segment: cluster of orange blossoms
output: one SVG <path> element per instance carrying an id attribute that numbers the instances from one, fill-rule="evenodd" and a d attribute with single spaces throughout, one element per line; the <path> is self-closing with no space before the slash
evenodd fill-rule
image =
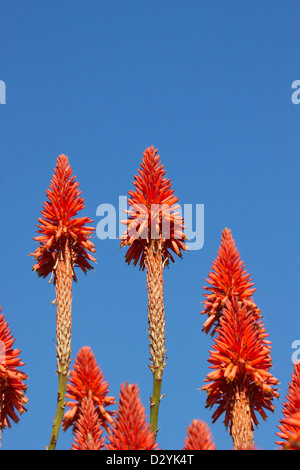
<path id="1" fill-rule="evenodd" d="M 27 375 L 18 369 L 25 364 L 19 359 L 20 349 L 13 349 L 14 339 L 8 324 L 5 320 L 3 312 L 1 315 L 1 305 L 0 307 L 0 436 L 2 431 L 6 426 L 11 427 L 10 419 L 15 422 L 20 421 L 16 411 L 21 414 L 25 411 L 27 411 L 25 405 L 27 404 L 28 400 L 25 395 L 28 386 L 23 382 L 27 379 Z"/>
<path id="2" fill-rule="evenodd" d="M 64 418 L 64 430 L 73 425 L 73 439 L 72 450 L 158 450 L 159 446 L 155 441 L 155 437 L 148 424 L 144 406 L 142 405 L 137 384 L 121 384 L 118 407 L 117 412 L 105 411 L 106 419 L 103 414 L 104 408 L 115 403 L 115 398 L 107 397 L 108 385 L 104 380 L 103 373 L 97 364 L 93 353 L 89 347 L 82 347 L 77 355 L 71 372 L 67 389 L 68 395 L 75 402 L 67 402 L 67 406 L 72 409 L 66 412 Z M 187 435 L 183 450 L 214 450 L 215 448 L 210 430 L 204 422 L 199 420 L 194 420 L 187 430 Z M 104 428 L 107 432 L 107 443 L 103 434 Z"/>
<path id="3" fill-rule="evenodd" d="M 146 420 L 145 409 L 141 403 L 139 395 L 139 390 L 137 384 L 121 384 L 118 409 L 115 420 L 112 427 L 112 431 L 108 438 L 107 450 L 154 450 L 158 448 L 158 446 L 155 442 L 155 436 Z"/>
<path id="4" fill-rule="evenodd" d="M 208 317 L 203 326 L 203 329 L 207 334 L 214 325 L 213 335 L 221 317 L 224 306 L 228 300 L 236 299 L 251 308 L 256 315 L 259 317 L 260 311 L 254 302 L 252 297 L 256 289 L 247 271 L 232 237 L 230 229 L 226 228 L 222 231 L 221 243 L 216 260 L 212 264 L 212 268 L 206 280 L 210 285 L 203 288 L 210 293 L 205 294 L 204 308 L 201 313 L 207 315 Z"/>
<path id="5" fill-rule="evenodd" d="M 75 360 L 75 362 L 71 371 L 66 391 L 66 399 L 67 397 L 66 407 L 71 408 L 64 414 L 63 429 L 65 430 L 78 421 L 83 398 L 91 399 L 100 424 L 104 429 L 108 430 L 108 426 L 112 423 L 113 412 L 105 410 L 109 406 L 115 404 L 115 398 L 106 395 L 109 393 L 108 384 L 104 379 L 104 375 L 97 363 L 93 353 L 90 347 L 85 346 L 80 349 Z"/>
<path id="6" fill-rule="evenodd" d="M 271 343 L 268 339 L 261 312 L 253 300 L 254 284 L 241 259 L 229 229 L 224 228 L 218 255 L 206 280 L 204 308 L 201 313 L 207 315 L 202 330 L 214 336 L 209 358 L 210 370 L 202 388 L 207 394 L 206 407 L 216 407 L 212 416 L 213 423 L 223 414 L 225 424 L 233 438 L 235 448 L 254 449 L 253 436 L 254 427 L 258 425 L 258 415 L 266 420 L 266 412 L 274 410 L 273 399 L 279 397 L 276 386 L 279 382 L 271 373 Z M 164 367 L 164 329 L 162 271 L 164 265 L 174 260 L 173 255 L 181 257 L 186 248 L 183 222 L 170 180 L 165 177 L 165 170 L 153 145 L 145 150 L 142 163 L 134 182 L 135 190 L 130 192 L 128 219 L 122 222 L 128 226 L 120 244 L 127 247 L 126 262 L 148 269 L 147 278 L 149 296 L 153 296 L 149 303 L 149 324 L 152 341 L 159 321 L 163 327 L 157 334 L 157 342 L 163 345 L 161 366 Z M 72 450 L 158 450 L 155 433 L 147 422 L 147 417 L 140 398 L 137 384 L 121 384 L 118 409 L 113 411 L 106 409 L 116 403 L 115 397 L 108 396 L 108 385 L 90 347 L 81 347 L 77 355 L 66 386 L 66 401 L 61 408 L 67 407 L 62 422 L 64 432 L 71 426 L 73 430 Z M 77 217 L 77 212 L 84 208 L 84 201 L 66 156 L 60 154 L 48 192 L 48 201 L 43 203 L 42 217 L 38 219 L 38 236 L 34 239 L 40 244 L 33 254 L 36 260 L 33 269 L 43 278 L 54 272 L 54 283 L 59 284 L 59 273 L 57 268 L 61 260 L 71 263 L 71 281 L 76 279 L 74 268 L 79 266 L 84 273 L 92 268 L 94 245 L 89 238 L 95 229 L 88 225 L 93 221 L 87 217 Z M 19 367 L 24 365 L 19 358 L 20 350 L 13 349 L 14 339 L 3 314 L 0 314 L 0 431 L 19 420 L 17 413 L 23 413 L 28 400 L 25 395 L 27 375 L 20 371 Z M 284 449 L 300 449 L 300 363 L 296 363 L 294 369 L 277 435 L 281 438 L 276 443 Z M 183 450 L 212 450 L 216 448 L 209 428 L 202 420 L 193 420 L 187 431 Z M 159 269 L 153 265 L 151 270 L 149 252 L 150 245 L 154 255 L 159 252 Z M 70 335 L 71 308 L 66 322 L 58 325 Z M 62 313 L 67 309 L 63 291 L 61 307 Z M 156 268 L 158 277 L 151 277 Z M 67 251 L 71 258 L 63 259 Z M 157 345 L 153 342 L 153 352 Z M 157 314 L 162 315 L 157 321 Z"/>
<path id="7" fill-rule="evenodd" d="M 269 343 L 265 339 L 266 335 L 261 321 L 257 322 L 253 321 L 253 313 L 246 305 L 240 306 L 237 300 L 228 301 L 220 319 L 220 324 L 217 330 L 217 335 L 208 360 L 213 371 L 208 374 L 205 381 L 210 383 L 201 387 L 208 392 L 207 403 L 208 407 L 218 406 L 212 417 L 214 423 L 225 412 L 224 423 L 226 427 L 231 424 L 232 412 L 232 406 L 235 398 L 236 388 L 245 390 L 249 398 L 250 413 L 254 424 L 258 424 L 256 413 L 260 414 L 264 420 L 267 416 L 264 410 L 274 411 L 272 399 L 280 396 L 274 387 L 278 382 L 268 370 L 272 366 Z"/>
<path id="8" fill-rule="evenodd" d="M 276 434 L 282 439 L 275 442 L 279 445 L 288 450 L 300 450 L 300 362 L 295 362 L 294 367 L 286 398 L 286 401 L 283 406 L 283 413 L 284 417 L 280 421 L 281 424 L 278 426 L 281 431 Z"/>
<path id="9" fill-rule="evenodd" d="M 183 450 L 216 450 L 216 447 L 213 441 L 212 435 L 210 430 L 206 423 L 198 419 L 192 421 L 192 423 L 188 426 L 187 430 L 187 434 L 184 445 Z"/>
<path id="10" fill-rule="evenodd" d="M 128 215 L 127 221 L 120 221 L 128 227 L 122 238 L 121 246 L 129 246 L 125 258 L 128 265 L 132 260 L 134 265 L 139 264 L 142 270 L 145 266 L 146 247 L 148 247 L 151 240 L 156 240 L 161 243 L 162 255 L 162 262 L 168 265 L 170 260 L 174 263 L 173 253 L 181 257 L 183 251 L 187 250 L 184 241 L 186 237 L 183 231 L 184 227 L 182 218 L 179 212 L 175 211 L 179 209 L 178 200 L 171 188 L 171 180 L 165 177 L 165 170 L 156 149 L 153 146 L 148 148 L 144 152 L 142 162 L 133 183 L 135 190 L 127 192 L 130 197 L 128 201 L 131 210 L 125 211 Z"/>
<path id="11" fill-rule="evenodd" d="M 103 436 L 103 430 L 100 424 L 98 414 L 95 408 L 94 403 L 92 397 L 84 397 L 81 403 L 80 413 L 79 413 L 75 428 L 74 429 L 74 436 L 72 445 L 71 450 L 102 450 L 104 446 L 105 442 L 105 438 Z"/>
<path id="12" fill-rule="evenodd" d="M 72 175 L 72 169 L 68 161 L 68 157 L 62 154 L 58 158 L 56 168 L 49 188 L 46 192 L 48 199 L 43 205 L 42 217 L 38 219 L 39 223 L 37 232 L 41 234 L 33 239 L 39 243 L 38 248 L 31 255 L 35 257 L 37 261 L 33 268 L 41 277 L 47 277 L 50 273 L 55 272 L 57 264 L 58 257 L 62 255 L 66 243 L 71 253 L 72 268 L 74 281 L 76 277 L 74 270 L 75 265 L 80 267 L 85 273 L 92 268 L 90 262 L 96 260 L 89 252 L 95 253 L 95 249 L 94 244 L 90 241 L 90 237 L 95 229 L 85 225 L 93 222 L 89 217 L 76 217 L 77 213 L 85 207 L 83 198 L 79 189 L 79 184 L 76 180 L 76 176 Z"/>
<path id="13" fill-rule="evenodd" d="M 279 382 L 269 371 L 272 365 L 270 353 L 271 349 L 271 342 L 267 340 L 267 336 L 260 311 L 254 303 L 252 296 L 255 289 L 241 259 L 229 229 L 225 228 L 222 234 L 221 245 L 216 259 L 213 264 L 213 268 L 208 277 L 209 287 L 204 288 L 210 292 L 206 295 L 205 307 L 201 313 L 209 315 L 203 327 L 205 332 L 209 332 L 210 328 L 216 324 L 212 334 L 216 334 L 209 359 L 210 367 L 213 371 L 208 374 L 205 381 L 209 383 L 201 388 L 207 392 L 206 406 L 211 408 L 216 405 L 212 418 L 214 423 L 224 412 L 225 416 L 224 425 L 228 427 L 233 438 L 236 439 L 235 448 L 250 448 L 253 444 L 253 426 L 258 424 L 257 413 L 265 420 L 267 416 L 265 410 L 273 411 L 275 407 L 272 403 L 273 397 L 280 397 L 275 386 Z M 237 426 L 236 420 L 240 420 L 243 424 Z M 244 437 L 241 432 L 241 426 L 244 426 Z"/>
<path id="14" fill-rule="evenodd" d="M 69 380 L 67 388 L 67 397 L 73 401 L 67 401 L 67 406 L 71 408 L 64 414 L 63 429 L 73 426 L 74 438 L 72 450 L 101 450 L 104 446 L 103 430 L 107 430 L 108 442 L 104 448 L 111 450 L 145 450 L 157 449 L 154 436 L 146 419 L 145 410 L 140 401 L 139 390 L 136 384 L 121 384 L 121 388 L 118 408 L 117 412 L 107 411 L 105 408 L 116 403 L 114 397 L 108 397 L 108 383 L 104 381 L 103 373 L 97 364 L 93 353 L 89 347 L 82 347 L 78 353 Z"/>

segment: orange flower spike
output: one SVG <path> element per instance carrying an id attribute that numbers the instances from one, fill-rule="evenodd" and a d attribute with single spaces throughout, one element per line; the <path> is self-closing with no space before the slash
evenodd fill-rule
<path id="1" fill-rule="evenodd" d="M 71 358 L 72 296 L 72 280 L 76 281 L 75 267 L 79 267 L 85 273 L 93 268 L 90 263 L 96 259 L 90 254 L 95 252 L 95 248 L 90 238 L 94 228 L 86 225 L 93 221 L 87 217 L 76 217 L 78 212 L 84 208 L 84 200 L 79 189 L 79 184 L 72 172 L 67 156 L 59 155 L 54 173 L 49 188 L 46 192 L 48 199 L 44 204 L 41 213 L 42 217 L 38 218 L 38 231 L 40 235 L 34 238 L 39 244 L 38 248 L 31 255 L 35 257 L 36 262 L 33 267 L 40 277 L 47 277 L 51 272 L 51 280 L 53 273 L 56 296 L 56 343 L 58 383 L 58 393 L 57 408 L 48 449 L 54 451 L 63 415 L 63 408 L 65 393 Z"/>
<path id="2" fill-rule="evenodd" d="M 183 243 L 186 238 L 183 232 L 184 227 L 182 217 L 176 213 L 178 198 L 174 196 L 174 192 L 171 188 L 171 180 L 164 177 L 165 173 L 164 167 L 157 152 L 153 146 L 145 150 L 143 160 L 134 181 L 135 190 L 128 192 L 130 198 L 128 203 L 131 208 L 128 212 L 129 217 L 126 221 L 121 221 L 128 226 L 122 238 L 121 246 L 129 246 L 126 256 L 126 260 L 128 264 L 133 261 L 134 265 L 140 264 L 141 269 L 145 269 L 145 251 L 150 244 L 152 239 L 160 240 L 163 261 L 168 265 L 170 260 L 174 261 L 172 253 L 182 256 L 182 251 L 186 251 L 188 247 Z M 167 238 L 163 237 L 167 234 Z"/>
<path id="3" fill-rule="evenodd" d="M 84 201 L 78 188 L 79 184 L 72 175 L 72 170 L 69 164 L 68 157 L 64 155 L 59 155 L 55 171 L 50 186 L 46 193 L 49 200 L 45 202 L 41 213 L 43 217 L 38 219 L 38 231 L 41 235 L 33 239 L 39 242 L 39 247 L 31 254 L 37 261 L 32 269 L 37 272 L 39 276 L 46 277 L 52 272 L 56 273 L 56 266 L 58 258 L 64 250 L 64 247 L 67 242 L 71 255 L 71 261 L 74 281 L 76 279 L 74 268 L 76 266 L 80 267 L 85 273 L 93 268 L 89 262 L 97 260 L 90 254 L 95 252 L 95 248 L 93 243 L 89 240 L 95 228 L 85 225 L 94 222 L 87 217 L 76 218 L 77 212 L 85 208 Z"/>
<path id="4" fill-rule="evenodd" d="M 98 414 L 95 409 L 94 403 L 92 397 L 84 397 L 81 404 L 81 408 L 79 416 L 74 434 L 72 448 L 71 450 L 101 450 L 104 446 L 105 440 L 106 439 L 102 437 L 103 433 L 103 429 L 102 429 Z"/>
<path id="5" fill-rule="evenodd" d="M 210 285 L 203 288 L 210 293 L 205 294 L 204 307 L 201 314 L 209 315 L 203 326 L 203 331 L 208 333 L 213 326 L 215 326 L 211 334 L 212 336 L 215 331 L 227 300 L 234 298 L 246 304 L 253 309 L 254 313 L 259 317 L 260 311 L 253 301 L 252 296 L 255 291 L 254 284 L 251 280 L 250 276 L 247 272 L 244 264 L 237 249 L 230 230 L 231 229 L 225 228 L 222 233 L 221 245 L 216 260 L 212 263 L 212 268 L 206 280 Z"/>
<path id="6" fill-rule="evenodd" d="M 212 435 L 208 426 L 203 421 L 199 420 L 193 420 L 187 429 L 187 436 L 184 445 L 183 450 L 216 450 L 216 447 L 213 441 Z"/>
<path id="7" fill-rule="evenodd" d="M 0 307 L 0 438 L 1 436 L 1 431 L 7 427 L 11 428 L 11 421 L 18 422 L 19 418 L 16 412 L 20 414 L 27 410 L 25 406 L 28 402 L 28 400 L 25 395 L 27 390 L 27 386 L 24 382 L 28 377 L 25 373 L 21 372 L 18 368 L 24 365 L 19 356 L 21 350 L 17 349 L 13 349 L 14 339 L 7 322 L 5 321 L 4 314 L 1 314 L 1 305 Z"/>
<path id="8" fill-rule="evenodd" d="M 108 430 L 108 424 L 112 422 L 112 418 L 114 412 L 105 410 L 107 407 L 116 403 L 115 398 L 106 395 L 109 393 L 108 384 L 104 379 L 104 375 L 97 363 L 93 353 L 90 347 L 84 346 L 79 351 L 75 359 L 74 365 L 70 372 L 69 381 L 67 385 L 66 396 L 69 399 L 66 403 L 66 407 L 71 408 L 64 414 L 63 425 L 63 429 L 66 430 L 72 425 L 76 428 L 82 406 L 83 400 L 87 397 L 91 398 L 101 426 Z"/>
<path id="9" fill-rule="evenodd" d="M 108 450 L 153 450 L 158 449 L 158 445 L 155 442 L 155 436 L 146 420 L 145 409 L 141 403 L 137 384 L 127 384 L 126 385 L 122 384 L 119 397 L 119 404 L 117 413 L 111 429 L 111 432 L 108 437 L 108 442 L 105 447 Z"/>
<path id="10" fill-rule="evenodd" d="M 257 413 L 266 420 L 265 410 L 271 411 L 275 410 L 271 400 L 280 397 L 275 386 L 279 382 L 269 371 L 272 365 L 270 354 L 270 342 L 265 340 L 265 329 L 261 322 L 257 322 L 252 309 L 248 306 L 232 298 L 232 302 L 228 301 L 219 322 L 216 332 L 216 337 L 208 360 L 214 372 L 208 374 L 205 380 L 208 384 L 201 388 L 207 392 L 206 408 L 218 405 L 212 416 L 213 423 L 223 414 L 225 414 L 224 425 L 228 427 L 236 448 L 251 448 L 253 444 L 253 437 L 254 425 L 258 425 Z"/>
<path id="11" fill-rule="evenodd" d="M 294 368 L 289 385 L 285 403 L 283 405 L 283 412 L 284 418 L 281 419 L 279 427 L 280 432 L 275 433 L 282 439 L 275 442 L 284 449 L 295 450 L 300 450 L 300 362 L 295 362 Z"/>
<path id="12" fill-rule="evenodd" d="M 128 215 L 127 221 L 120 221 L 128 227 L 122 237 L 121 246 L 128 246 L 125 258 L 128 265 L 132 262 L 135 267 L 138 263 L 143 271 L 146 267 L 148 302 L 148 329 L 150 345 L 150 368 L 153 374 L 153 391 L 150 400 L 150 418 L 151 428 L 155 435 L 157 431 L 158 413 L 161 395 L 162 376 L 166 363 L 165 330 L 164 296 L 163 285 L 163 271 L 164 267 L 174 261 L 173 254 L 181 258 L 182 252 L 186 250 L 183 219 L 178 211 L 178 198 L 174 196 L 174 192 L 171 188 L 171 180 L 165 177 L 165 170 L 156 151 L 153 146 L 144 151 L 141 167 L 134 179 L 135 190 L 128 192 L 130 198 L 128 202 L 130 209 L 125 211 Z"/>

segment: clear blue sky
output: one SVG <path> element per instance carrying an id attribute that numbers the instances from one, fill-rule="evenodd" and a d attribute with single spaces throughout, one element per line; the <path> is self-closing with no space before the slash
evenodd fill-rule
<path id="1" fill-rule="evenodd" d="M 208 371 L 207 359 L 212 342 L 201 330 L 204 319 L 201 313 L 205 280 L 218 249 L 223 228 L 230 227 L 242 257 L 257 287 L 254 299 L 261 309 L 272 343 L 273 373 L 280 381 L 281 400 L 275 402 L 276 410 L 255 432 L 256 445 L 263 449 L 275 448 L 275 435 L 292 370 L 292 342 L 300 339 L 299 304 L 299 142 L 300 107 L 291 103 L 292 81 L 300 79 L 299 56 L 299 1 L 220 1 L 82 1 L 0 0 L 1 50 L 0 77 L 6 84 L 6 104 L 0 107 L 1 174 L 0 197 L 1 228 L 0 303 L 14 335 L 28 374 L 29 413 L 22 416 L 19 424 L 3 432 L 2 445 L 3 449 L 44 449 L 49 442 L 52 419 L 55 413 L 57 386 L 55 348 L 55 326 L 54 287 L 31 272 L 36 224 L 58 155 L 64 153 L 68 156 L 86 201 L 85 214 L 98 223 L 95 210 L 102 202 L 117 205 L 119 196 L 130 190 L 145 148 L 152 145 L 158 149 L 176 194 L 182 204 L 205 204 L 205 242 L 202 250 L 190 252 L 165 271 L 166 340 L 168 360 L 163 379 L 162 392 L 166 395 L 161 404 L 158 441 L 162 449 L 180 449 L 183 445 L 187 427 L 195 417 L 202 419 L 210 426 L 218 449 L 232 449 L 232 441 L 221 420 L 211 426 L 211 411 L 205 409 L 205 394 L 199 390 Z M 73 292 L 73 359 L 82 345 L 91 346 L 109 384 L 111 394 L 118 397 L 121 381 L 137 382 L 148 414 L 153 375 L 148 368 L 147 305 L 145 274 L 126 264 L 117 240 L 100 240 L 95 237 L 98 264 L 88 276 L 80 275 Z M 72 435 L 60 433 L 58 448 L 71 448 Z"/>

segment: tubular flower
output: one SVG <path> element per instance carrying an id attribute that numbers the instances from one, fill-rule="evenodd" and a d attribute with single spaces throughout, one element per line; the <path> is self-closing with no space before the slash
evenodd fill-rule
<path id="1" fill-rule="evenodd" d="M 197 419 L 192 421 L 192 423 L 188 426 L 187 431 L 187 435 L 183 449 L 184 450 L 216 450 L 216 447 L 213 441 L 212 435 L 209 428 L 206 423 L 202 421 Z"/>
<path id="2" fill-rule="evenodd" d="M 70 408 L 64 415 L 63 424 L 63 429 L 67 430 L 72 424 L 76 430 L 83 401 L 86 397 L 91 399 L 94 405 L 101 426 L 108 430 L 108 423 L 112 423 L 112 417 L 114 412 L 106 410 L 106 407 L 116 403 L 115 398 L 107 396 L 109 391 L 108 384 L 104 379 L 103 373 L 97 363 L 93 353 L 90 347 L 84 346 L 79 351 L 75 359 L 75 363 L 70 373 L 68 385 L 67 383 L 66 397 L 72 401 L 66 401 L 66 406 Z"/>
<path id="3" fill-rule="evenodd" d="M 1 314 L 1 305 L 0 308 L 0 434 L 3 429 L 8 426 L 10 429 L 11 425 L 10 419 L 11 421 L 18 422 L 19 418 L 16 412 L 20 414 L 27 410 L 25 406 L 27 404 L 28 400 L 25 395 L 28 386 L 23 382 L 29 377 L 24 373 L 17 369 L 25 364 L 19 359 L 20 349 L 13 349 L 14 339 L 7 322 L 5 321 L 4 314 Z"/>
<path id="4" fill-rule="evenodd" d="M 74 434 L 73 442 L 71 450 L 101 450 L 104 446 L 105 440 L 102 436 L 103 432 L 99 418 L 98 414 L 95 409 L 94 403 L 91 397 L 84 397 L 82 401 L 79 417 Z"/>
<path id="5" fill-rule="evenodd" d="M 228 300 L 235 298 L 252 308 L 255 314 L 259 317 L 260 311 L 253 301 L 252 296 L 256 289 L 247 271 L 234 242 L 230 229 L 225 228 L 222 233 L 221 243 L 216 260 L 212 263 L 212 268 L 206 280 L 210 285 L 203 288 L 210 293 L 205 294 L 204 308 L 200 314 L 207 314 L 208 318 L 203 325 L 203 331 L 208 333 L 214 324 L 215 326 L 212 335 L 214 334 L 217 325 L 222 314 L 223 308 Z"/>
<path id="6" fill-rule="evenodd" d="M 43 203 L 42 217 L 38 219 L 37 232 L 41 234 L 33 239 L 39 243 L 39 247 L 31 255 L 35 257 L 37 261 L 33 268 L 40 276 L 46 278 L 52 271 L 55 274 L 59 257 L 63 256 L 67 244 L 70 251 L 70 261 L 74 280 L 76 280 L 74 266 L 80 267 L 85 273 L 92 268 L 89 261 L 95 261 L 95 259 L 89 252 L 95 253 L 94 244 L 89 240 L 94 228 L 86 225 L 94 222 L 87 217 L 75 217 L 79 211 L 85 208 L 84 199 L 80 196 L 81 192 L 78 187 L 79 183 L 75 181 L 76 177 L 72 174 L 72 170 L 69 164 L 68 157 L 64 155 L 59 155 L 53 177 L 49 189 L 45 192 L 49 200 Z"/>
<path id="7" fill-rule="evenodd" d="M 166 178 L 164 167 L 161 163 L 159 155 L 153 146 L 144 151 L 141 167 L 134 179 L 135 190 L 128 192 L 130 198 L 128 202 L 131 210 L 125 211 L 129 216 L 126 221 L 120 221 L 128 227 L 122 237 L 121 246 L 129 246 L 125 258 L 127 263 L 139 264 L 142 271 L 146 266 L 148 299 L 148 317 L 151 363 L 150 368 L 153 374 L 153 393 L 151 399 L 150 420 L 152 431 L 156 433 L 157 429 L 158 412 L 161 395 L 162 374 L 166 363 L 164 299 L 163 286 L 163 270 L 165 265 L 169 265 L 170 261 L 174 262 L 173 253 L 182 258 L 182 251 L 186 251 L 183 219 L 180 215 L 178 202 L 178 198 L 174 196 L 174 192 L 171 188 L 171 180 Z"/>
<path id="8" fill-rule="evenodd" d="M 224 425 L 228 427 L 236 449 L 253 447 L 253 437 L 254 425 L 258 425 L 257 413 L 265 420 L 267 416 L 264 410 L 273 411 L 274 407 L 272 401 L 274 397 L 279 398 L 275 386 L 279 382 L 269 371 L 272 365 L 270 353 L 271 348 L 270 341 L 266 340 L 267 335 L 261 319 L 257 320 L 249 306 L 243 305 L 234 298 L 231 302 L 227 300 L 216 334 L 208 362 L 211 364 L 210 368 L 214 370 L 208 374 L 205 380 L 208 384 L 201 388 L 207 392 L 206 407 L 212 408 L 215 404 L 217 407 L 212 416 L 214 422 L 225 412 Z"/>
<path id="9" fill-rule="evenodd" d="M 282 439 L 275 442 L 284 449 L 289 450 L 300 450 L 300 362 L 294 364 L 294 368 L 286 397 L 286 401 L 283 406 L 283 413 L 284 417 L 280 421 L 281 425 L 278 426 L 281 432 L 275 433 Z"/>
<path id="10" fill-rule="evenodd" d="M 155 442 L 155 436 L 146 420 L 145 410 L 141 403 L 139 395 L 139 390 L 137 384 L 130 384 L 126 383 L 126 385 L 122 384 L 119 397 L 119 404 L 117 414 L 112 426 L 112 431 L 108 438 L 109 442 L 105 445 L 107 450 L 154 450 L 158 448 L 158 446 Z"/>
<path id="11" fill-rule="evenodd" d="M 174 190 L 171 189 L 171 180 L 166 178 L 164 167 L 160 160 L 160 156 L 153 146 L 145 150 L 143 160 L 133 183 L 135 190 L 127 192 L 131 198 L 127 201 L 131 208 L 129 211 L 125 211 L 129 216 L 127 220 L 121 222 L 127 225 L 127 229 L 122 238 L 121 246 L 130 246 L 125 256 L 128 264 L 132 261 L 134 265 L 140 264 L 141 269 L 145 269 L 145 261 L 147 249 L 152 241 L 150 240 L 155 240 L 155 244 L 160 247 L 163 262 L 168 265 L 170 260 L 174 262 L 172 253 L 182 257 L 182 250 L 186 251 L 187 249 L 183 241 L 187 238 L 183 232 L 184 227 L 182 218 L 177 210 L 181 206 L 177 205 L 178 198 L 174 196 Z"/>

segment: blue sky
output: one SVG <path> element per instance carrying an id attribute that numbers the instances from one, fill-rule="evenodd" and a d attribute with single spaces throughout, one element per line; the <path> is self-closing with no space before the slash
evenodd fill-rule
<path id="1" fill-rule="evenodd" d="M 223 228 L 230 227 L 242 258 L 257 287 L 254 299 L 261 309 L 272 344 L 273 374 L 279 379 L 281 398 L 275 402 L 276 409 L 255 431 L 256 445 L 263 449 L 275 448 L 275 435 L 292 370 L 292 341 L 300 340 L 299 293 L 299 138 L 300 106 L 291 103 L 292 81 L 300 79 L 299 60 L 299 3 L 295 1 L 150 1 L 18 1 L 1 0 L 1 52 L 0 79 L 6 83 L 6 104 L 0 107 L 1 174 L 0 199 L 2 255 L 0 269 L 2 309 L 16 339 L 15 346 L 20 349 L 28 379 L 29 412 L 22 416 L 19 424 L 3 432 L 2 445 L 3 449 L 44 449 L 48 444 L 56 404 L 57 380 L 56 376 L 54 288 L 31 271 L 33 261 L 28 255 L 37 247 L 34 241 L 37 219 L 59 154 L 66 153 L 87 203 L 84 214 L 99 222 L 95 209 L 102 203 L 118 204 L 118 198 L 130 189 L 145 148 L 154 145 L 158 150 L 181 204 L 205 204 L 204 246 L 201 250 L 191 251 L 164 272 L 167 361 L 161 390 L 165 395 L 160 408 L 158 441 L 162 449 L 180 449 L 183 445 L 187 427 L 194 418 L 204 419 L 210 427 L 218 449 L 232 449 L 232 441 L 222 422 L 211 425 L 211 411 L 205 409 L 205 394 L 199 390 L 208 371 L 207 360 L 212 341 L 201 332 L 204 319 L 201 314 L 205 280 L 217 253 Z M 145 273 L 126 265 L 117 240 L 99 240 L 96 236 L 97 264 L 93 272 L 79 276 L 73 291 L 73 321 L 72 358 L 83 345 L 90 345 L 110 387 L 110 393 L 118 397 L 121 382 L 138 383 L 147 413 L 152 386 L 152 375 L 148 368 L 147 299 Z M 73 436 L 69 432 L 60 434 L 58 449 L 69 449 Z"/>

